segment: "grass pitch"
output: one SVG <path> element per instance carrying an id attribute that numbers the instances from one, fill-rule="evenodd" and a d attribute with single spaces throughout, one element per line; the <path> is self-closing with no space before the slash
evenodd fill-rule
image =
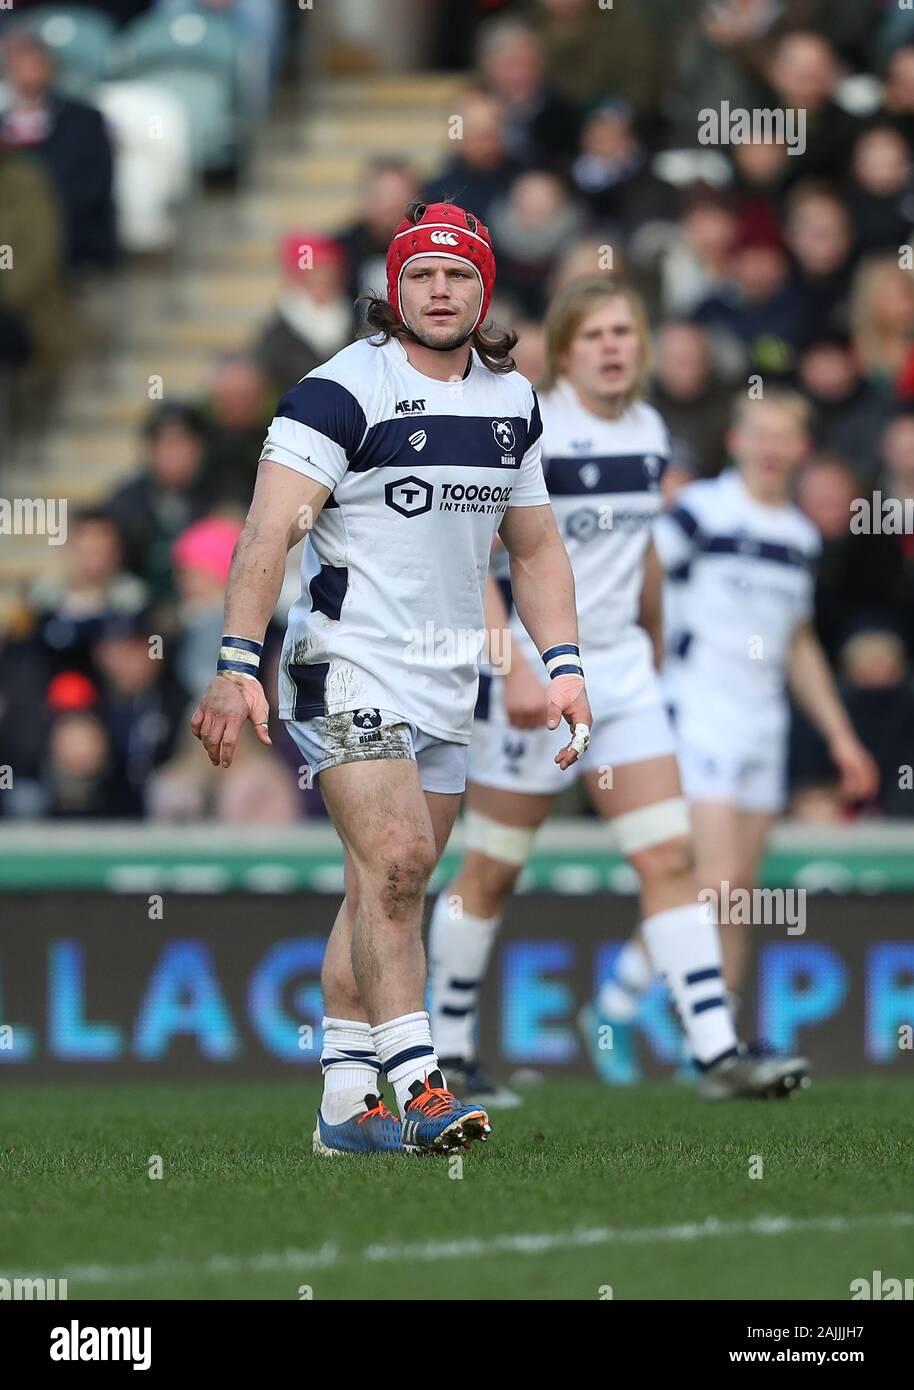
<path id="1" fill-rule="evenodd" d="M 614 1299 L 848 1298 L 850 1281 L 879 1269 L 886 1278 L 914 1273 L 914 1112 L 910 1082 L 864 1081 L 821 1082 L 791 1102 L 702 1104 L 686 1089 L 661 1083 L 615 1092 L 593 1082 L 527 1087 L 523 1109 L 495 1113 L 492 1139 L 453 1160 L 395 1157 L 319 1160 L 309 1152 L 317 1087 L 300 1083 L 42 1088 L 15 1084 L 0 1094 L 0 1276 L 68 1277 L 70 1298 L 235 1298 L 313 1299 L 600 1299 Z M 162 1179 L 149 1178 L 157 1156 L 161 1157 Z"/>

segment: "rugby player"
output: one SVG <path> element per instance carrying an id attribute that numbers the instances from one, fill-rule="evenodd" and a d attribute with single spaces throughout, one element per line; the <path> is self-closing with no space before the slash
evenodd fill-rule
<path id="1" fill-rule="evenodd" d="M 688 812 L 655 665 L 652 640 L 638 619 L 647 577 L 647 607 L 660 579 L 650 533 L 660 509 L 662 475 L 669 453 L 668 436 L 659 414 L 642 399 L 649 361 L 649 335 L 643 304 L 633 288 L 604 274 L 575 279 L 557 294 L 545 318 L 548 376 L 541 404 L 546 483 L 574 571 L 581 638 L 595 720 L 588 750 L 576 765 L 592 803 L 641 881 L 641 932 L 654 968 L 665 977 L 701 1076 L 700 1089 L 710 1097 L 763 1097 L 792 1089 L 806 1074 L 803 1059 L 773 1057 L 738 1042 L 725 998 L 718 931 L 711 912 L 698 901 Z M 455 1084 L 468 1096 L 486 1095 L 495 1104 L 508 1100 L 479 1070 L 474 1038 L 479 988 L 506 903 L 563 779 L 551 761 L 560 743 L 546 718 L 548 692 L 520 612 L 508 614 L 497 585 L 490 579 L 488 604 L 511 633 L 509 670 L 483 683 L 471 742 L 462 868 L 435 902 L 429 944 L 433 1036 Z M 600 1020 L 594 1014 L 590 1026 L 596 1044 Z"/>
<path id="2" fill-rule="evenodd" d="M 655 543 L 665 571 L 663 598 L 666 638 L 662 677 L 667 698 L 674 710 L 679 760 L 691 812 L 699 884 L 718 905 L 729 1010 L 736 1017 L 747 966 L 750 924 L 732 920 L 728 905 L 736 893 L 751 903 L 770 832 L 785 805 L 789 712 L 787 686 L 825 738 L 839 774 L 842 794 L 848 801 L 865 801 L 876 792 L 877 766 L 855 736 L 811 624 L 815 566 L 821 544 L 814 526 L 791 501 L 792 477 L 809 449 L 808 406 L 799 394 L 771 389 L 760 400 L 742 399 L 736 409 L 727 447 L 735 464 L 717 478 L 688 484 L 655 525 Z M 630 1023 L 653 976 L 636 935 L 624 947 L 598 1000 L 598 1012 L 622 1041 L 623 1069 L 609 1061 L 602 1069 L 605 1079 L 623 1084 L 638 1078 L 630 1047 Z"/>
<path id="3" fill-rule="evenodd" d="M 463 787 L 484 628 L 483 599 L 493 537 L 498 529 L 509 553 L 516 605 L 549 674 L 549 724 L 569 723 L 573 738 L 555 754 L 557 772 L 572 765 L 587 741 L 591 719 L 578 647 L 573 578 L 542 478 L 539 407 L 529 382 L 512 368 L 513 336 L 483 329 L 496 275 L 489 231 L 471 214 L 451 204 L 413 204 L 393 235 L 387 258 L 387 299 L 370 302 L 366 320 L 375 331 L 310 373 L 282 398 L 265 440 L 252 502 L 229 575 L 219 670 L 191 720 L 214 765 L 230 766 L 241 727 L 249 719 L 265 744 L 268 702 L 257 675 L 263 635 L 279 593 L 287 551 L 307 532 L 302 559 L 302 594 L 290 611 L 279 676 L 279 713 L 315 776 L 345 851 L 345 895 L 330 936 L 323 965 L 323 1091 L 312 1147 L 321 1155 L 382 1151 L 441 1152 L 485 1138 L 491 1126 L 483 1106 L 461 1104 L 447 1088 L 424 1008 L 425 965 L 421 931 L 425 887 L 451 831 Z M 386 1108 L 377 1086 L 382 1071 L 394 1089 L 400 1120 Z"/>

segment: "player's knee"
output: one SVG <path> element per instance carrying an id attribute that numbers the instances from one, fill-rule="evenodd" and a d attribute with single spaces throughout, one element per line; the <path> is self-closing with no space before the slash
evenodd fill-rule
<path id="1" fill-rule="evenodd" d="M 689 879 L 694 872 L 695 860 L 690 838 L 684 834 L 636 852 L 630 856 L 630 861 L 641 879 L 642 885 L 657 885 L 675 880 Z"/>
<path id="2" fill-rule="evenodd" d="M 394 919 L 410 915 L 422 899 L 437 860 L 434 837 L 415 836 L 390 839 L 381 849 L 372 867 L 371 878 L 371 890 L 379 899 L 386 915 Z M 363 894 L 367 886 L 363 883 Z"/>
<path id="3" fill-rule="evenodd" d="M 481 915 L 490 916 L 497 912 L 512 892 L 522 867 L 518 864 L 492 858 L 482 852 L 473 850 L 467 854 L 464 865 L 464 876 L 470 880 L 476 897 L 483 905 Z"/>

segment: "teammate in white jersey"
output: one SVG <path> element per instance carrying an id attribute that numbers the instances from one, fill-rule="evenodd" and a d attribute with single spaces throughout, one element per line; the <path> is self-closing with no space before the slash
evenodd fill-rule
<path id="1" fill-rule="evenodd" d="M 670 724 L 662 701 L 650 638 L 638 620 L 646 571 L 655 567 L 649 536 L 660 507 L 660 480 L 668 452 L 667 434 L 658 413 L 641 399 L 648 364 L 648 331 L 642 303 L 633 289 L 605 275 L 575 279 L 558 294 L 547 315 L 545 329 L 550 380 L 542 404 L 545 480 L 574 571 L 582 646 L 595 718 L 589 749 L 577 764 L 590 799 L 641 880 L 642 933 L 655 967 L 665 975 L 708 1094 L 761 1096 L 797 1083 L 805 1069 L 800 1059 L 760 1058 L 738 1045 L 724 996 L 718 934 L 710 913 L 698 903 L 689 832 Z M 471 747 L 463 866 L 434 905 L 429 948 L 433 1034 L 452 1074 L 467 1092 L 506 1101 L 477 1070 L 474 1037 L 478 992 L 504 907 L 561 783 L 550 763 L 558 742 L 546 723 L 546 691 L 533 650 L 515 613 L 510 622 L 510 669 L 484 686 Z M 502 628 L 510 620 L 496 585 L 490 579 L 489 610 Z"/>
<path id="2" fill-rule="evenodd" d="M 490 1123 L 483 1107 L 461 1105 L 445 1085 L 425 1013 L 421 925 L 426 884 L 449 836 L 462 793 L 484 627 L 483 596 L 493 538 L 498 527 L 511 557 L 517 607 L 550 671 L 550 723 L 568 720 L 573 739 L 555 755 L 563 769 L 586 747 L 591 719 L 578 647 L 572 572 L 552 515 L 542 475 L 539 414 L 534 393 L 509 358 L 515 337 L 482 331 L 496 274 L 489 232 L 468 212 L 448 204 L 411 204 L 389 248 L 387 301 L 373 300 L 366 318 L 377 334 L 343 350 L 284 395 L 265 441 L 254 496 L 229 577 L 219 671 L 191 720 L 214 765 L 230 766 L 241 726 L 248 717 L 266 743 L 267 698 L 257 678 L 261 639 L 278 597 L 288 549 L 307 533 L 302 563 L 302 595 L 290 614 L 280 673 L 280 713 L 315 776 L 344 845 L 346 893 L 328 943 L 322 974 L 324 1090 L 312 1146 L 319 1154 L 389 1151 L 441 1152 L 486 1136 Z M 376 1086 L 383 1070 L 394 1088 L 402 1124 L 386 1109 Z"/>
<path id="3" fill-rule="evenodd" d="M 875 793 L 878 775 L 875 763 L 856 738 L 813 630 L 814 564 L 821 548 L 817 530 L 790 500 L 793 472 L 809 449 L 807 404 L 795 393 L 768 391 L 763 399 L 740 401 L 728 443 L 736 465 L 717 478 L 688 484 L 655 527 L 655 541 L 675 603 L 676 627 L 668 642 L 664 671 L 674 707 L 680 766 L 691 807 L 700 885 L 716 893 L 721 904 L 725 975 L 730 990 L 738 995 L 744 976 L 749 940 L 747 927 L 728 921 L 722 895 L 755 888 L 767 838 L 785 803 L 789 712 L 786 685 L 826 740 L 847 800 L 865 800 Z"/>

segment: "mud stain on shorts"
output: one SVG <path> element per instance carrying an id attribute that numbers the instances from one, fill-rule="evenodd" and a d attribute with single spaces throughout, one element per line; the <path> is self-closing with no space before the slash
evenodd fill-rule
<path id="1" fill-rule="evenodd" d="M 397 759 L 413 759 L 414 755 L 409 727 L 405 722 L 383 723 L 376 728 L 361 727 L 354 722 L 353 710 L 323 717 L 321 721 L 324 736 L 321 740 L 326 750 L 324 766 L 333 766 L 360 760 Z"/>

